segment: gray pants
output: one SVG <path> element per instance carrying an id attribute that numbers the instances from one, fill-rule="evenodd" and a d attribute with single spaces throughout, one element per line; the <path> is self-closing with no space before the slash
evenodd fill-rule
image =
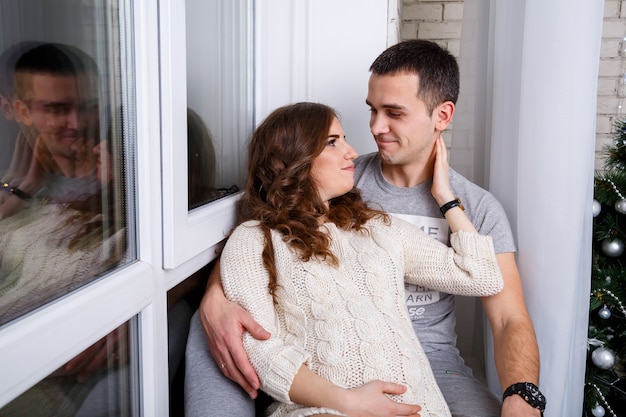
<path id="1" fill-rule="evenodd" d="M 501 402 L 487 387 L 474 377 L 471 369 L 464 362 L 460 356 L 449 353 L 437 352 L 431 352 L 427 355 L 436 380 L 449 407 L 453 417 L 501 417 Z"/>
<path id="2" fill-rule="evenodd" d="M 210 354 L 197 311 L 192 318 L 186 350 L 185 397 L 185 417 L 255 417 L 255 405 L 245 391 L 224 376 Z M 501 406 L 499 399 L 473 376 L 470 368 L 465 365 L 460 357 L 448 358 L 436 353 L 428 355 L 437 381 L 451 410 L 453 417 L 499 417 Z"/>
<path id="3" fill-rule="evenodd" d="M 203 329 L 198 317 L 197 310 L 191 320 L 185 356 L 185 382 L 184 393 L 186 417 L 236 417 L 255 417 L 255 403 L 241 387 L 224 376 L 212 357 L 208 348 Z"/>

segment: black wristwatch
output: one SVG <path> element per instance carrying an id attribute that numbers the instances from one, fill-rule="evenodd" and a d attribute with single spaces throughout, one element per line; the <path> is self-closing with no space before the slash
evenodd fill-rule
<path id="1" fill-rule="evenodd" d="M 522 382 L 520 383 L 516 383 L 510 386 L 504 391 L 502 399 L 503 400 L 509 396 L 517 394 L 521 396 L 529 405 L 540 410 L 542 417 L 545 410 L 546 404 L 545 396 L 541 393 L 539 389 L 535 384 L 528 382 Z"/>

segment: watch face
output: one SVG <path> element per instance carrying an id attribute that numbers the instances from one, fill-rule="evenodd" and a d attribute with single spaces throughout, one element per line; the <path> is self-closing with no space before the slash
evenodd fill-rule
<path id="1" fill-rule="evenodd" d="M 528 402 L 535 407 L 543 409 L 546 401 L 544 395 L 539 391 L 538 387 L 531 383 L 525 383 L 525 394 L 528 395 Z"/>

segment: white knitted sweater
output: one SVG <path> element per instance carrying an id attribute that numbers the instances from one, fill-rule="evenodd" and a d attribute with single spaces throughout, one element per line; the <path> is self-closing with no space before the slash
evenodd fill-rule
<path id="1" fill-rule="evenodd" d="M 121 229 L 105 239 L 94 237 L 83 245 L 74 249 L 69 247 L 74 237 L 82 232 L 83 222 L 69 222 L 78 212 L 59 204 L 40 204 L 0 221 L 0 323 L 4 323 L 62 296 L 95 279 L 118 263 L 125 255 L 125 230 Z"/>
<path id="2" fill-rule="evenodd" d="M 276 399 L 272 416 L 303 416 L 321 413 L 342 414 L 328 409 L 315 409 L 292 403 L 288 394 L 293 378 L 302 364 L 339 386 L 352 388 L 373 380 L 391 381 L 407 386 L 407 393 L 393 398 L 401 402 L 421 404 L 421 417 L 450 416 L 450 412 L 436 383 L 428 362 L 411 325 L 404 299 L 404 281 L 437 290 L 460 295 L 485 296 L 498 293 L 503 285 L 490 237 L 464 232 L 454 233 L 451 238 L 452 249 L 430 237 L 417 228 L 397 218 L 388 225 L 378 218 L 367 223 L 368 232 L 344 231 L 330 222 L 323 226 L 331 237 L 331 250 L 339 258 L 339 267 L 334 267 L 323 261 L 302 262 L 276 231 L 272 232 L 278 278 L 277 305 L 268 292 L 268 275 L 262 263 L 263 236 L 257 222 L 246 222 L 238 227 L 228 240 L 221 257 L 221 276 L 226 296 L 249 311 L 258 322 L 273 335 L 267 341 L 257 341 L 246 333 L 243 338 L 246 351 L 261 380 L 263 390 Z"/>

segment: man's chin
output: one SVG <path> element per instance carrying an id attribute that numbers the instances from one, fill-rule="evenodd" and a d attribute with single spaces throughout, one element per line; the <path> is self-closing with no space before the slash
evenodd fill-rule
<path id="1" fill-rule="evenodd" d="M 86 144 L 86 140 L 85 137 L 80 136 L 82 137 L 69 137 L 63 138 L 62 142 L 71 150 L 75 152 L 77 152 L 81 151 L 85 148 Z"/>
<path id="2" fill-rule="evenodd" d="M 393 164 L 394 159 L 392 155 L 387 152 L 381 151 L 379 148 L 379 155 L 382 161 L 383 161 L 388 164 Z"/>

